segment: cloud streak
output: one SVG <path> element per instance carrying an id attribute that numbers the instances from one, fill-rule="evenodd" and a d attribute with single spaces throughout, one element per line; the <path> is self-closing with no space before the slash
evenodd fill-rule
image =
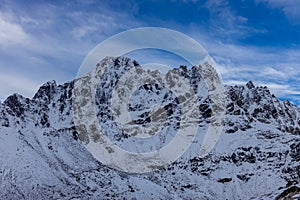
<path id="1" fill-rule="evenodd" d="M 22 28 L 22 27 L 16 24 L 12 23 L 8 21 L 2 16 L 0 16 L 0 44 L 2 48 L 8 46 L 8 45 L 12 45 L 21 44 L 25 42 L 28 36 L 27 35 Z"/>
<path id="2" fill-rule="evenodd" d="M 4 1 L 0 13 L 0 71 L 8 89 L 1 88 L 0 98 L 5 98 L 14 90 L 27 96 L 32 96 L 35 89 L 43 82 L 54 79 L 60 83 L 74 78 L 81 63 L 85 57 L 96 45 L 110 36 L 129 29 L 147 26 L 153 26 L 164 27 L 180 31 L 194 38 L 206 49 L 219 65 L 219 70 L 225 83 L 235 84 L 242 83 L 252 80 L 257 84 L 268 84 L 279 97 L 292 99 L 300 105 L 298 94 L 300 84 L 299 80 L 300 74 L 300 40 L 299 36 L 300 29 L 293 25 L 299 21 L 299 5 L 294 1 L 269 0 L 237 1 L 233 3 L 225 0 L 191 1 L 180 2 L 176 1 L 151 3 L 147 1 L 138 2 L 132 1 L 120 2 L 104 1 L 100 4 L 96 1 L 74 1 L 65 3 L 41 2 L 32 1 L 28 7 L 23 1 Z M 20 78 L 26 86 L 35 88 L 32 90 L 25 89 L 13 76 Z M 270 15 L 279 11 L 291 21 L 290 25 L 283 19 L 282 14 Z"/>
<path id="3" fill-rule="evenodd" d="M 127 28 L 134 25 L 129 22 L 127 26 L 123 22 L 127 20 L 126 16 L 109 10 L 102 11 L 98 10 L 94 11 L 90 10 L 86 11 L 81 10 L 83 5 L 78 1 L 78 8 L 74 8 L 74 4 L 57 4 L 32 2 L 31 8 L 16 2 L 6 1 L 0 9 L 0 68 L 2 84 L 1 89 L 0 98 L 4 99 L 12 93 L 17 92 L 27 96 L 32 96 L 37 87 L 44 82 L 55 79 L 60 83 L 70 80 L 74 78 L 79 67 L 84 58 L 95 45 L 109 36 Z M 20 82 L 24 82 L 23 86 Z"/>
<path id="4" fill-rule="evenodd" d="M 295 0 L 257 0 L 258 3 L 263 3 L 267 5 L 269 7 L 273 9 L 280 9 L 293 23 L 300 24 L 299 19 L 300 21 L 300 6 L 299 1 Z"/>

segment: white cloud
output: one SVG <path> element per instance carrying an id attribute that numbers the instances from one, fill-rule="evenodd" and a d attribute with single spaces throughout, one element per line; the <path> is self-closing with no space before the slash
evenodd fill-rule
<path id="1" fill-rule="evenodd" d="M 25 43 L 28 38 L 28 36 L 20 25 L 13 22 L 8 21 L 4 15 L 0 15 L 0 46 L 4 46 L 5 47 L 11 45 L 20 44 Z"/>
<path id="2" fill-rule="evenodd" d="M 300 22 L 300 5 L 299 0 L 255 0 L 259 3 L 264 3 L 268 5 L 271 8 L 281 9 L 287 17 L 293 21 L 294 23 L 299 24 Z"/>
<path id="3" fill-rule="evenodd" d="M 118 18 L 118 14 L 116 13 L 111 13 L 107 15 L 99 13 L 89 13 L 76 11 L 74 12 L 70 12 L 65 15 L 73 22 L 75 22 L 73 27 L 71 31 L 74 37 L 77 38 L 81 38 L 86 36 L 90 36 L 92 34 L 105 35 L 109 35 L 117 30 L 121 30 L 125 28 L 121 21 L 125 19 L 123 18 Z"/>
<path id="4" fill-rule="evenodd" d="M 262 75 L 269 76 L 271 76 L 281 78 L 287 78 L 288 76 L 286 73 L 282 72 L 271 67 L 269 67 L 265 68 L 262 72 Z"/>
<path id="5" fill-rule="evenodd" d="M 297 96 L 300 95 L 300 89 L 294 88 L 290 85 L 286 84 L 280 84 L 274 83 L 262 82 L 258 80 L 259 81 L 254 81 L 254 85 L 257 86 L 267 86 L 270 91 L 278 97 L 281 98 L 283 98 L 294 97 L 292 98 L 296 101 L 300 100 Z M 248 82 L 247 81 L 233 80 L 228 80 L 224 82 L 225 85 L 229 85 L 233 86 L 238 85 L 244 85 Z M 299 103 L 300 101 L 298 102 L 293 102 L 295 103 Z"/>
<path id="6" fill-rule="evenodd" d="M 73 28 L 72 32 L 74 36 L 80 38 L 85 36 L 89 33 L 97 30 L 96 29 L 96 28 L 92 26 L 81 26 L 79 27 Z"/>
<path id="7" fill-rule="evenodd" d="M 295 104 L 299 104 L 300 87 L 300 82 L 299 78 L 300 74 L 300 53 L 298 47 L 287 49 L 269 48 L 250 46 L 221 43 L 204 36 L 204 37 L 198 39 L 213 57 L 218 65 L 224 84 L 229 85 L 245 85 L 248 81 L 252 80 L 255 85 L 268 86 L 272 93 L 273 93 L 278 97 L 284 99 L 293 99 Z"/>
<path id="8" fill-rule="evenodd" d="M 33 91 L 29 89 L 35 90 L 40 83 L 30 80 L 30 73 L 35 73 L 41 76 L 41 80 L 45 81 L 58 78 L 58 76 L 70 78 L 72 73 L 76 74 L 77 69 L 88 52 L 104 39 L 121 31 L 136 27 L 147 26 L 147 22 L 143 22 L 131 15 L 127 11 L 119 12 L 103 7 L 96 12 L 70 8 L 70 4 L 62 6 L 43 3 L 35 8 L 38 12 L 31 12 L 7 0 L 4 12 L 0 9 L 1 13 L 6 13 L 10 10 L 10 14 L 0 14 L 0 45 L 12 46 L 8 51 L 5 47 L 0 56 L 2 67 L 0 72 L 2 84 L 4 80 L 14 82 L 6 88 L 0 88 L 0 96 L 6 96 L 14 92 L 19 92 L 25 95 L 31 96 Z M 300 82 L 291 83 L 295 88 L 290 87 L 288 82 L 292 80 L 297 81 L 300 75 L 300 48 L 288 49 L 270 49 L 261 47 L 237 45 L 227 39 L 232 37 L 234 41 L 239 37 L 249 36 L 253 33 L 261 32 L 265 30 L 257 30 L 247 26 L 248 19 L 235 14 L 225 0 L 208 0 L 205 6 L 210 10 L 212 18 L 208 24 L 212 25 L 211 29 L 205 30 L 199 28 L 199 24 L 187 26 L 179 25 L 174 22 L 167 22 L 166 26 L 179 29 L 197 39 L 209 52 L 220 66 L 219 69 L 226 84 L 243 84 L 250 80 L 259 83 L 269 83 L 278 84 L 277 88 L 272 85 L 275 94 L 286 96 L 281 90 L 288 91 L 288 94 L 297 94 L 297 90 L 294 85 Z M 257 0 L 268 4 L 271 8 L 281 8 L 288 16 L 298 16 L 300 12 L 294 13 L 293 9 L 299 11 L 300 4 L 295 1 Z M 214 39 L 215 33 L 223 36 L 228 43 L 219 42 Z M 15 74 L 6 75 L 6 68 L 14 68 Z M 5 59 L 19 60 L 20 66 L 14 66 L 10 60 Z M 63 73 L 69 73 L 69 76 L 61 75 Z M 158 20 L 158 25 L 164 24 Z M 12 78 L 18 76 L 19 80 Z M 35 71 L 29 70 L 35 67 Z M 21 68 L 26 69 L 21 72 Z"/>
<path id="9" fill-rule="evenodd" d="M 232 8 L 227 0 L 207 0 L 204 5 L 205 9 L 206 7 L 210 13 L 209 25 L 210 27 L 210 32 L 209 34 L 213 35 L 217 35 L 217 37 L 222 38 L 226 40 L 230 40 L 234 41 L 237 38 L 243 38 L 250 35 L 258 33 L 263 33 L 267 31 L 264 29 L 259 29 L 252 27 L 248 25 L 248 18 L 244 16 L 237 14 Z"/>
<path id="10" fill-rule="evenodd" d="M 300 95 L 300 91 L 296 89 L 291 87 L 290 85 L 284 84 L 268 83 L 258 83 L 259 86 L 267 86 L 273 93 L 279 97 L 284 97 L 290 95 Z"/>
<path id="11" fill-rule="evenodd" d="M 138 23 L 128 18 L 128 13 L 119 13 L 103 8 L 103 13 L 100 9 L 96 11 L 84 11 L 80 9 L 74 9 L 72 4 L 67 4 L 35 3 L 28 9 L 12 1 L 8 1 L 0 9 L 0 91 L 0 100 L 14 93 L 19 93 L 29 97 L 33 95 L 39 85 L 46 81 L 54 79 L 61 83 L 73 79 L 81 63 L 90 50 L 94 48 L 98 43 L 110 36 L 120 31 L 125 30 Z"/>
<path id="12" fill-rule="evenodd" d="M 4 100 L 6 98 L 10 95 L 17 92 L 26 97 L 30 97 L 31 98 L 37 90 L 38 86 L 42 84 L 41 82 L 29 79 L 28 78 L 24 76 L 20 76 L 19 74 L 13 74 L 1 73 L 0 76 L 0 86 L 1 84 L 0 91 L 0 99 Z"/>
<path id="13" fill-rule="evenodd" d="M 245 81 L 233 80 L 227 80 L 229 81 L 225 81 L 224 84 L 227 85 L 233 86 L 238 85 L 244 85 L 248 82 Z"/>

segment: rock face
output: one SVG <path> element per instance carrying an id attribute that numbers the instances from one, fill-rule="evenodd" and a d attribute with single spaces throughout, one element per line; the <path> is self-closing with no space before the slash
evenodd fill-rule
<path id="1" fill-rule="evenodd" d="M 129 174 L 112 169 L 95 160 L 82 144 L 80 136 L 74 125 L 72 110 L 72 96 L 74 81 L 58 86 L 54 81 L 43 84 L 32 99 L 25 98 L 17 94 L 8 97 L 0 106 L 0 199 L 143 199 L 273 199 L 296 195 L 300 190 L 300 109 L 287 101 L 281 102 L 265 87 L 255 87 L 251 81 L 244 86 L 227 86 L 227 113 L 223 132 L 218 142 L 212 152 L 204 158 L 197 157 L 195 153 L 199 144 L 195 143 L 186 154 L 175 162 L 158 171 L 145 174 Z M 128 150 L 145 151 L 161 147 L 170 141 L 175 134 L 180 122 L 180 109 L 177 104 L 177 98 L 169 91 L 156 84 L 146 84 L 140 87 L 133 95 L 128 105 L 134 124 L 147 126 L 156 120 L 150 117 L 151 106 L 155 104 L 161 105 L 165 111 L 166 124 L 152 145 L 133 145 L 135 141 L 113 123 L 113 117 L 110 107 L 110 100 L 114 86 L 125 71 L 137 66 L 138 62 L 122 57 L 117 58 L 107 58 L 99 63 L 98 67 L 104 64 L 110 66 L 99 83 L 96 96 L 96 110 L 100 126 L 105 130 L 105 134 L 116 144 Z M 205 92 L 205 84 L 195 68 L 189 70 L 183 67 L 176 69 L 189 80 L 200 100 L 199 135 L 204 133 L 210 120 L 211 110 L 209 97 Z"/>

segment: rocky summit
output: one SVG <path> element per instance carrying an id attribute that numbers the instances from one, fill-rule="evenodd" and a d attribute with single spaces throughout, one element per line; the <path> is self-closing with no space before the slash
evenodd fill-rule
<path id="1" fill-rule="evenodd" d="M 288 101 L 280 101 L 265 87 L 256 87 L 251 81 L 242 86 L 226 86 L 226 114 L 222 134 L 211 152 L 205 158 L 196 156 L 203 137 L 210 123 L 213 111 L 204 81 L 196 66 L 190 69 L 182 66 L 175 70 L 188 80 L 199 100 L 198 135 L 189 149 L 181 158 L 159 170 L 142 174 L 130 174 L 108 167 L 95 159 L 83 144 L 84 138 L 75 126 L 72 108 L 74 81 L 59 85 L 54 81 L 48 82 L 41 86 L 32 99 L 16 94 L 9 96 L 0 106 L 0 199 L 214 199 L 296 199 L 300 197 L 300 109 Z M 96 67 L 108 66 L 99 80 L 95 96 L 95 109 L 100 127 L 113 143 L 128 151 L 145 152 L 160 148 L 171 141 L 180 126 L 181 111 L 176 95 L 160 85 L 152 83 L 142 85 L 132 94 L 127 106 L 132 119 L 130 126 L 140 126 L 149 127 L 163 119 L 164 125 L 158 134 L 142 142 L 137 142 L 134 136 L 121 129 L 114 120 L 114 114 L 111 108 L 113 91 L 122 75 L 133 68 L 141 68 L 137 62 L 124 57 L 106 57 Z M 154 105 L 158 105 L 165 111 L 161 118 L 153 119 L 150 114 Z"/>

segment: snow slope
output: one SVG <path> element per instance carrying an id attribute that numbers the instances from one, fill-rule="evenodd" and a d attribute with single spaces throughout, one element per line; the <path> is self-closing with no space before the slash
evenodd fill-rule
<path id="1" fill-rule="evenodd" d="M 129 174 L 112 169 L 95 160 L 81 142 L 81 137 L 75 128 L 72 112 L 72 96 L 74 81 L 59 86 L 53 81 L 45 83 L 37 92 L 32 99 L 25 98 L 17 94 L 8 97 L 0 106 L 0 199 L 6 199 L 273 199 L 290 195 L 296 198 L 300 191 L 300 109 L 287 101 L 281 102 L 265 87 L 255 87 L 251 81 L 244 86 L 227 86 L 226 91 L 228 103 L 225 126 L 222 135 L 212 152 L 204 158 L 197 158 L 198 142 L 205 132 L 211 116 L 211 109 L 208 96 L 203 89 L 205 85 L 197 70 L 182 68 L 177 69 L 190 81 L 201 103 L 199 121 L 199 136 L 191 147 L 180 159 L 159 171 L 143 174 Z M 116 144 L 127 150 L 144 152 L 167 144 L 177 132 L 180 110 L 176 104 L 176 98 L 167 90 L 156 85 L 149 84 L 139 88 L 133 95 L 129 103 L 129 109 L 135 124 L 144 125 L 151 125 L 151 120 L 147 119 L 147 114 L 155 104 L 161 105 L 167 109 L 167 122 L 160 133 L 146 143 L 139 143 L 138 140 L 127 135 L 113 122 L 110 100 L 113 88 L 123 73 L 132 68 L 138 66 L 138 62 L 122 57 L 115 58 L 109 57 L 101 61 L 98 66 L 108 65 L 109 67 L 104 76 L 99 82 L 96 96 L 97 102 L 96 109 L 100 126 L 105 130 L 105 134 Z"/>

